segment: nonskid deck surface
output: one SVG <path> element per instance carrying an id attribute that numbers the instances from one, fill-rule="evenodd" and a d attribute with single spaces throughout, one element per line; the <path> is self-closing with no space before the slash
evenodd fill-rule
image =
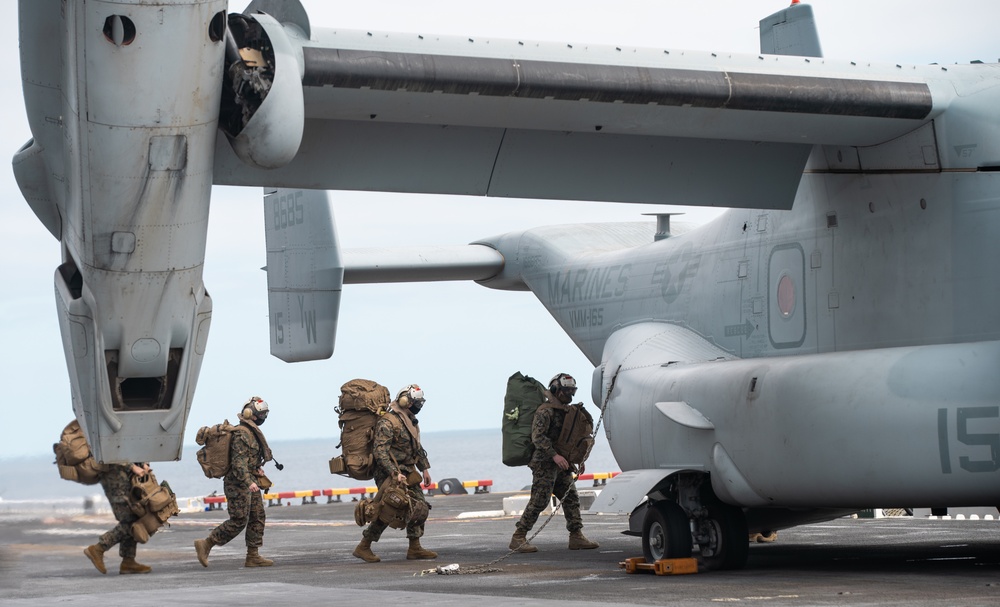
<path id="1" fill-rule="evenodd" d="M 271 568 L 244 569 L 245 548 L 242 537 L 212 551 L 207 570 L 198 564 L 192 544 L 227 516 L 225 511 L 184 513 L 138 548 L 138 560 L 153 567 L 153 573 L 139 576 L 119 576 L 117 548 L 105 554 L 108 575 L 97 573 L 82 551 L 114 523 L 110 516 L 1 515 L 0 529 L 0 604 L 16 607 L 31 605 L 90 605 L 181 604 L 185 605 L 312 604 L 511 605 L 629 604 L 716 605 L 722 602 L 792 605 L 863 605 L 888 603 L 918 606 L 1000 604 L 1000 520 L 931 520 L 920 517 L 868 519 L 843 519 L 781 531 L 775 543 L 752 544 L 746 570 L 671 577 L 623 573 L 617 563 L 642 552 L 638 538 L 621 535 L 627 524 L 624 516 L 586 516 L 584 532 L 602 545 L 597 550 L 569 551 L 563 519 L 559 514 L 533 541 L 540 552 L 512 555 L 496 565 L 500 572 L 462 575 L 420 574 L 438 565 L 460 564 L 460 572 L 505 556 L 516 518 L 497 515 L 506 493 L 430 497 L 433 508 L 422 544 L 440 554 L 435 561 L 407 561 L 405 532 L 389 529 L 373 547 L 383 562 L 368 565 L 350 555 L 362 534 L 353 519 L 353 502 L 268 508 L 263 554 L 276 562 Z"/>

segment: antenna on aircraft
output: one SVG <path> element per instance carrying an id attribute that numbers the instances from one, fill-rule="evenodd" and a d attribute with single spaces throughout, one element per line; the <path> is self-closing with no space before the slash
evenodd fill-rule
<path id="1" fill-rule="evenodd" d="M 670 220 L 671 215 L 682 215 L 685 213 L 644 213 L 643 215 L 656 217 L 657 223 L 656 228 L 656 232 L 654 236 L 654 241 L 659 241 L 671 237 Z"/>

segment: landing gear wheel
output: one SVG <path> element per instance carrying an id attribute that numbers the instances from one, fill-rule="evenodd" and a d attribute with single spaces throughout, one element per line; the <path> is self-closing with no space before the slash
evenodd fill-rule
<path id="1" fill-rule="evenodd" d="M 707 506 L 708 516 L 697 523 L 699 527 L 699 537 L 707 538 L 704 546 L 700 544 L 702 564 L 709 570 L 741 569 L 745 566 L 749 553 L 748 531 L 745 516 L 741 508 L 720 503 Z"/>
<path id="2" fill-rule="evenodd" d="M 650 504 L 647 508 L 643 523 L 642 540 L 643 554 L 647 562 L 653 562 L 657 560 L 690 557 L 692 552 L 692 540 L 689 521 L 686 514 L 680 506 L 672 502 L 663 501 Z"/>

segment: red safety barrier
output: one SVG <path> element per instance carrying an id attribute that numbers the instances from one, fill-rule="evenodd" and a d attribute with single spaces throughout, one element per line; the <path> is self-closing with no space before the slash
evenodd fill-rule
<path id="1" fill-rule="evenodd" d="M 330 488 L 319 490 L 288 491 L 273 493 L 266 493 L 261 497 L 268 501 L 268 506 L 283 505 L 281 500 L 288 500 L 302 497 L 302 505 L 316 504 L 315 497 L 327 496 L 327 503 L 340 502 L 343 495 L 359 496 L 370 496 L 375 497 L 379 488 L 372 486 L 367 487 Z M 461 482 L 463 488 L 474 488 L 475 493 L 488 493 L 490 488 L 493 484 L 493 480 L 474 480 Z M 209 510 L 220 509 L 227 500 L 224 496 L 207 496 L 202 498 Z M 429 485 L 420 484 L 423 491 L 435 491 L 440 489 L 437 482 Z"/>

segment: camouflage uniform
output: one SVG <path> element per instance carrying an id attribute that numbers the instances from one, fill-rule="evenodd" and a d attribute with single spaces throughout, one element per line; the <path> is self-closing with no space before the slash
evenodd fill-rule
<path id="1" fill-rule="evenodd" d="M 209 538 L 217 545 L 224 545 L 236 537 L 246 527 L 245 541 L 248 548 L 260 548 L 263 544 L 263 536 L 265 524 L 265 513 L 261 491 L 251 492 L 249 486 L 257 481 L 256 473 L 264 464 L 262 449 L 252 431 L 242 422 L 239 431 L 233 432 L 230 448 L 230 467 L 224 478 L 224 491 L 227 499 L 229 519 L 218 526 L 210 533 Z"/>
<path id="2" fill-rule="evenodd" d="M 542 405 L 538 408 L 533 419 L 531 437 L 535 450 L 528 465 L 533 475 L 530 499 L 516 525 L 518 532 L 527 533 L 534 525 L 539 515 L 547 506 L 551 495 L 561 496 L 567 531 L 571 532 L 580 531 L 583 526 L 580 510 L 580 501 L 575 485 L 573 466 L 566 470 L 560 469 L 553 459 L 556 454 L 553 444 L 558 437 L 562 428 L 565 412 L 556 408 Z"/>
<path id="3" fill-rule="evenodd" d="M 398 414 L 389 411 L 376 422 L 373 452 L 375 463 L 374 479 L 379 487 L 387 478 L 395 477 L 397 473 L 407 474 L 415 469 L 421 471 L 428 470 L 430 466 L 425 449 L 417 448 L 416 443 L 401 420 L 390 417 Z M 363 533 L 364 538 L 376 543 L 388 525 L 380 520 L 373 520 Z M 425 523 L 416 524 L 410 521 L 406 528 L 406 534 L 409 539 L 417 539 L 423 536 Z M 412 499 L 426 502 L 419 482 L 408 486 L 408 492 Z M 416 426 L 418 422 L 414 416 L 405 411 L 403 415 L 410 415 L 411 422 Z"/>
<path id="4" fill-rule="evenodd" d="M 131 480 L 133 476 L 132 464 L 105 464 L 106 471 L 100 474 L 99 481 L 103 488 L 118 524 L 100 537 L 97 545 L 105 552 L 115 545 L 119 543 L 119 555 L 124 558 L 134 558 L 136 554 L 136 542 L 131 533 L 132 524 L 138 520 L 129 505 L 129 495 L 132 487 Z"/>

